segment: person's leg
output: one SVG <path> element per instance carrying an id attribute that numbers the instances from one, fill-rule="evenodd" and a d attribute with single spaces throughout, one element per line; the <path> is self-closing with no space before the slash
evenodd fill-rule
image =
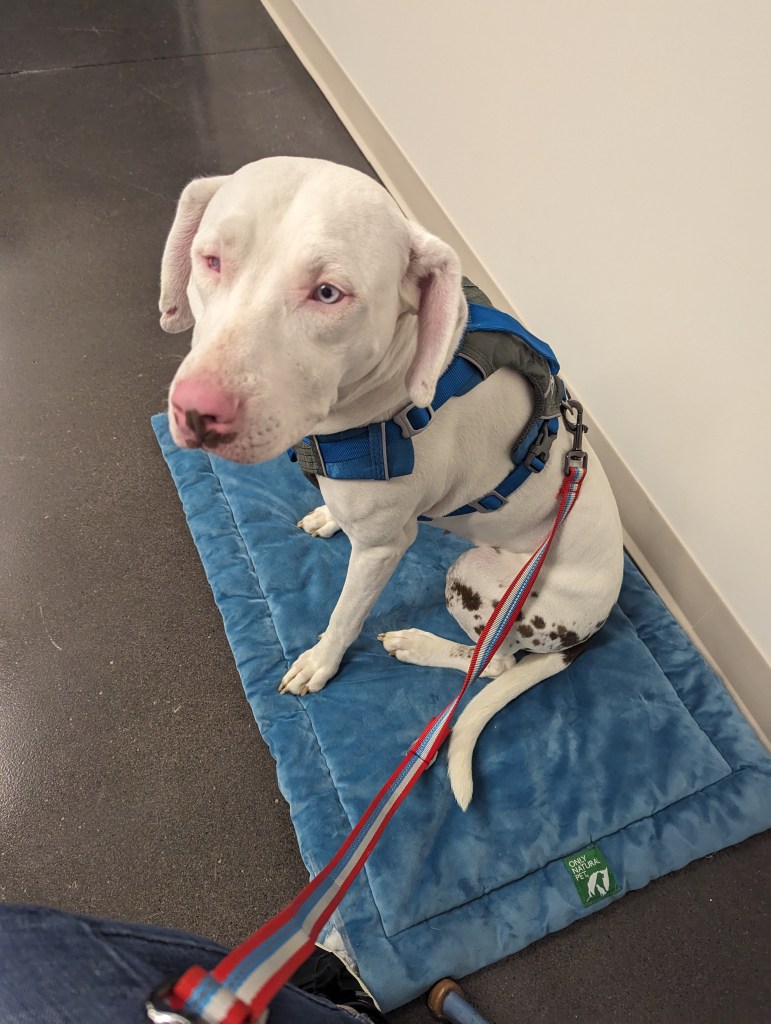
<path id="1" fill-rule="evenodd" d="M 150 993 L 194 963 L 211 969 L 228 951 L 204 939 L 160 929 L 100 921 L 33 906 L 4 905 L 0 907 L 0 1020 L 23 1024 L 101 1024 L 108 1020 L 117 1024 L 139 1024 L 146 1021 L 143 1004 Z"/>
<path id="2" fill-rule="evenodd" d="M 147 926 L 130 925 L 87 918 L 34 906 L 0 905 L 0 1020 L 25 1024 L 147 1024 L 143 1006 L 149 994 L 194 964 L 211 970 L 228 950 L 198 936 Z M 276 996 L 270 1008 L 269 1024 L 347 1024 L 357 1018 L 321 997 L 286 985 Z"/>

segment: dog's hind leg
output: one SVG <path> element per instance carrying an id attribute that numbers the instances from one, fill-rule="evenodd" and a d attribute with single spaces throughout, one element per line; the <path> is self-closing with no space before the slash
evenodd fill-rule
<path id="1" fill-rule="evenodd" d="M 465 673 L 469 667 L 474 648 L 468 645 L 459 644 L 419 629 L 414 628 L 383 633 L 378 636 L 387 652 L 402 662 L 416 665 L 455 669 Z M 514 657 L 494 656 L 482 674 L 483 677 L 495 678 L 514 664 Z"/>
<path id="2" fill-rule="evenodd" d="M 475 548 L 461 556 L 448 572 L 445 595 L 448 609 L 472 641 L 476 640 L 482 632 L 487 619 L 501 597 L 506 585 L 525 561 L 526 557 L 500 553 L 491 548 Z M 382 633 L 379 637 L 387 652 L 401 661 L 417 665 L 456 669 L 465 673 L 468 669 L 474 647 L 457 643 L 415 628 Z M 504 652 L 495 656 L 482 674 L 489 678 L 495 678 L 514 664 L 513 652 L 518 649 L 521 638 L 518 634 Z"/>

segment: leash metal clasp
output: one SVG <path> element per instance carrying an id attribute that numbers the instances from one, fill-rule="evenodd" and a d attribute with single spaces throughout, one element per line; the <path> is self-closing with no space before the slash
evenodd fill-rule
<path id="1" fill-rule="evenodd" d="M 565 457 L 564 470 L 565 475 L 569 476 L 573 467 L 580 466 L 585 469 L 588 463 L 588 453 L 582 449 L 573 449 L 567 453 Z"/>
<path id="2" fill-rule="evenodd" d="M 148 1021 L 152 1024 L 192 1024 L 189 1018 L 176 1012 L 164 1009 L 158 1008 L 153 1002 L 148 1000 L 145 1006 Z"/>
<path id="3" fill-rule="evenodd" d="M 580 402 L 572 399 L 568 399 L 561 404 L 562 419 L 567 430 L 573 434 L 574 440 L 573 448 L 566 453 L 564 461 L 564 472 L 567 477 L 575 466 L 580 466 L 585 469 L 588 463 L 588 454 L 582 447 L 582 436 L 588 429 L 583 422 L 583 408 Z M 571 422 L 568 416 L 569 411 L 575 413 L 575 421 Z"/>
<path id="4" fill-rule="evenodd" d="M 172 986 L 173 982 L 163 985 L 151 994 L 145 1003 L 145 1010 L 149 1024 L 193 1024 L 190 1018 L 178 1012 L 170 1010 L 164 1005 L 164 998 Z"/>

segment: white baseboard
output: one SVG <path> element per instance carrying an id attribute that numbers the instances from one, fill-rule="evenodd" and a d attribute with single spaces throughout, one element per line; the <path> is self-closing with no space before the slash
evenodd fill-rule
<path id="1" fill-rule="evenodd" d="M 592 443 L 608 475 L 619 506 L 629 552 L 688 635 L 720 675 L 753 728 L 771 751 L 771 666 L 687 548 L 587 411 Z M 453 246 L 460 256 L 465 273 L 487 293 L 495 304 L 523 319 L 427 185 L 413 167 L 323 41 L 292 0 L 263 0 L 263 5 L 324 94 L 346 128 L 403 210 Z"/>
<path id="2" fill-rule="evenodd" d="M 591 443 L 602 463 L 615 494 L 624 528 L 625 545 L 631 556 L 695 645 L 721 677 L 738 705 L 767 748 L 771 751 L 771 667 L 661 511 L 655 504 L 607 438 L 592 420 L 590 411 L 586 411 L 585 419 L 590 428 Z"/>

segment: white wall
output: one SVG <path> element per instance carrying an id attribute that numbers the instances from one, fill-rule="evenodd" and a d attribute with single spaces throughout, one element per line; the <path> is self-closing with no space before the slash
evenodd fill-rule
<path id="1" fill-rule="evenodd" d="M 391 0 L 387 3 L 356 3 L 351 0 L 294 0 L 300 11 L 529 327 L 552 344 L 593 418 L 767 660 L 771 658 L 770 441 L 768 421 L 771 203 L 771 129 L 769 120 L 771 5 L 763 0 L 643 0 L 639 2 L 531 0 Z"/>

